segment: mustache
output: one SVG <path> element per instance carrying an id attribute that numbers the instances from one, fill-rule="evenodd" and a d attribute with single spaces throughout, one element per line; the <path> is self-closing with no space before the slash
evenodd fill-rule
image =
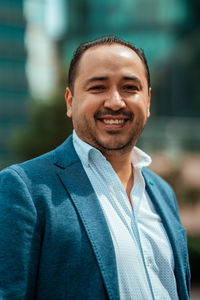
<path id="1" fill-rule="evenodd" d="M 112 109 L 106 109 L 99 111 L 94 114 L 94 115 L 95 118 L 99 118 L 105 116 L 105 115 L 118 116 L 123 116 L 131 120 L 133 119 L 134 115 L 132 112 L 124 110 L 125 109 L 121 109 L 117 111 L 113 111 Z"/>

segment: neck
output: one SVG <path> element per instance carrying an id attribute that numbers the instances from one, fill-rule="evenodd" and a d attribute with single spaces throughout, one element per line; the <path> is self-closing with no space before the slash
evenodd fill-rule
<path id="1" fill-rule="evenodd" d="M 106 158 L 110 163 L 117 174 L 122 174 L 126 177 L 127 172 L 131 170 L 132 166 L 132 152 L 127 154 L 113 155 L 109 155 L 111 156 L 105 155 Z"/>
<path id="2" fill-rule="evenodd" d="M 117 174 L 125 189 L 130 202 L 131 203 L 130 197 L 130 193 L 133 186 L 134 179 L 133 176 L 132 157 L 132 151 L 131 153 L 122 155 L 112 156 L 106 156 L 106 158 L 111 164 L 116 173 Z"/>

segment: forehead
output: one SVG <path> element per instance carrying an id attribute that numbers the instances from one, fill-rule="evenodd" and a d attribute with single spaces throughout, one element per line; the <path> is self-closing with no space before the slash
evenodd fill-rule
<path id="1" fill-rule="evenodd" d="M 141 76 L 145 76 L 145 68 L 143 63 L 141 59 L 135 51 L 123 45 L 117 44 L 113 44 L 109 45 L 98 45 L 88 49 L 82 56 L 79 62 L 77 72 L 77 76 L 87 75 L 88 73 L 93 72 L 91 73 L 105 72 L 114 71 L 112 72 L 123 70 L 129 72 L 137 72 L 141 73 Z"/>

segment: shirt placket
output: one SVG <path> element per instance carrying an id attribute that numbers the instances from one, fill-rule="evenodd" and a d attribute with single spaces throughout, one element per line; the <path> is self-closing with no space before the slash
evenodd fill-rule
<path id="1" fill-rule="evenodd" d="M 139 168 L 135 168 L 134 177 L 134 184 L 133 188 L 131 192 L 131 198 L 133 206 L 133 210 L 132 219 L 131 223 L 133 232 L 137 242 L 140 252 L 144 266 L 145 271 L 150 290 L 151 291 L 152 299 L 156 300 L 155 299 L 154 293 L 150 278 L 148 269 L 150 260 L 146 259 L 145 253 L 143 250 L 143 245 L 142 245 L 139 231 L 137 222 L 137 218 L 142 200 L 145 187 L 145 185 L 144 180 L 142 176 L 141 171 Z"/>

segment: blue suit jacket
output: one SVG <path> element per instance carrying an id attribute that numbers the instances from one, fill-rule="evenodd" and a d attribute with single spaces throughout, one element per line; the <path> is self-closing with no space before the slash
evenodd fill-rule
<path id="1" fill-rule="evenodd" d="M 71 137 L 53 151 L 42 156 L 19 165 L 12 166 L 2 171 L 0 178 L 0 300 L 34 299 L 41 300 L 92 299 L 108 299 L 119 300 L 119 293 L 116 264 L 114 251 L 111 236 L 97 198 L 73 146 Z M 144 169 L 143 173 L 146 183 L 146 188 L 162 220 L 167 232 L 173 249 L 175 264 L 175 274 L 180 300 L 189 299 L 189 288 L 190 276 L 185 231 L 180 222 L 175 197 L 170 187 L 160 178 L 149 170 Z"/>

